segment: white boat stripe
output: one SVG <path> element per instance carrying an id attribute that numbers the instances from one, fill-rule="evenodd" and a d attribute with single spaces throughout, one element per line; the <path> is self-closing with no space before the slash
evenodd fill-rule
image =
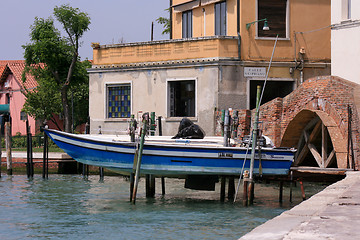
<path id="1" fill-rule="evenodd" d="M 71 144 L 76 146 L 105 151 L 111 151 L 115 152 L 133 154 L 136 149 L 125 147 L 123 147 L 120 145 L 117 147 L 98 144 L 88 143 L 83 142 L 82 139 L 77 140 L 68 138 L 49 132 L 52 138 L 59 141 Z M 169 148 L 164 149 L 155 150 L 147 149 L 143 149 L 143 155 L 167 156 L 180 157 L 207 158 L 217 158 L 219 157 L 217 152 L 213 153 L 206 152 L 184 151 L 169 150 Z M 290 161 L 294 160 L 292 155 L 283 155 L 271 154 L 271 152 L 267 153 L 262 152 L 262 160 L 269 160 Z M 223 159 L 244 159 L 246 154 L 244 153 L 236 153 L 231 157 Z M 250 159 L 250 154 L 248 154 L 247 159 Z M 225 149 L 224 152 L 228 152 Z"/>

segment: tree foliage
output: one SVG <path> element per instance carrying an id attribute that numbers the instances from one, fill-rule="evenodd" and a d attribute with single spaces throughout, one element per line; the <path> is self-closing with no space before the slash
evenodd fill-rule
<path id="1" fill-rule="evenodd" d="M 86 68 L 90 66 L 88 61 L 81 62 L 78 51 L 80 46 L 80 40 L 84 33 L 89 30 L 90 19 L 88 15 L 77 8 L 72 8 L 68 4 L 53 8 L 56 21 L 60 22 L 67 36 L 61 36 L 60 32 L 54 25 L 54 21 L 51 17 L 47 19 L 39 18 L 35 18 L 34 24 L 31 27 L 30 39 L 31 43 L 23 46 L 25 51 L 24 55 L 27 67 L 25 71 L 34 75 L 38 83 L 38 88 L 34 91 L 26 91 L 25 95 L 27 98 L 24 110 L 29 114 L 37 119 L 46 120 L 51 120 L 54 114 L 62 114 L 64 121 L 64 129 L 67 133 L 72 131 L 71 98 L 82 103 L 88 99 L 88 95 L 84 93 L 88 90 L 88 78 Z M 88 103 L 81 105 L 81 112 L 88 112 Z M 82 114 L 78 113 L 76 122 L 81 124 Z"/>
<path id="2" fill-rule="evenodd" d="M 161 24 L 162 26 L 163 24 L 164 29 L 162 33 L 163 35 L 168 34 L 170 34 L 171 27 L 171 23 L 169 18 L 161 17 L 160 17 L 156 19 L 157 23 Z M 164 11 L 166 11 L 170 12 L 170 9 L 169 8 Z"/>

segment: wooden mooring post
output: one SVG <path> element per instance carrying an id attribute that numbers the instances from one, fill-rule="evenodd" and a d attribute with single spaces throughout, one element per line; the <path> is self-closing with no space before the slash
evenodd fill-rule
<path id="1" fill-rule="evenodd" d="M 11 127 L 10 122 L 6 122 L 5 125 L 5 138 L 6 150 L 7 168 L 7 173 L 8 175 L 12 175 L 12 161 L 11 144 Z"/>
<path id="2" fill-rule="evenodd" d="M 221 181 L 220 196 L 220 201 L 223 202 L 225 201 L 225 191 L 226 181 L 226 177 L 224 176 L 221 177 Z"/>
<path id="3" fill-rule="evenodd" d="M 147 127 L 149 120 L 149 115 L 150 114 L 146 113 L 143 115 L 143 119 L 142 121 L 143 125 L 140 132 L 141 132 L 141 137 L 137 154 L 135 154 L 135 156 L 137 155 L 137 159 L 135 173 L 134 186 L 132 196 L 132 203 L 135 204 L 137 191 L 140 175 L 140 169 L 142 156 L 143 148 L 145 140 L 145 136 L 147 131 Z"/>
<path id="4" fill-rule="evenodd" d="M 28 178 L 33 177 L 34 175 L 33 161 L 32 146 L 32 135 L 30 131 L 30 128 L 28 120 L 26 120 L 27 139 L 27 162 L 26 166 L 27 168 L 27 174 Z"/>
<path id="5" fill-rule="evenodd" d="M 161 181 L 162 191 L 162 195 L 165 195 L 165 177 L 161 177 Z"/>
<path id="6" fill-rule="evenodd" d="M 281 203 L 283 200 L 283 183 L 285 182 L 281 181 L 279 183 L 279 202 Z"/>
<path id="7" fill-rule="evenodd" d="M 45 180 L 45 178 L 48 179 L 48 167 L 49 169 L 48 160 L 48 137 L 46 133 L 44 132 L 43 149 L 43 171 L 42 176 Z M 45 127 L 47 127 L 46 125 Z"/>
<path id="8" fill-rule="evenodd" d="M 243 181 L 243 206 L 248 206 L 248 187 L 249 179 L 249 175 L 248 171 L 246 171 L 244 172 Z"/>
<path id="9" fill-rule="evenodd" d="M 154 198 L 155 196 L 155 177 L 151 174 L 147 174 L 146 177 L 146 182 L 145 186 L 146 190 L 146 197 L 149 198 Z"/>
<path id="10" fill-rule="evenodd" d="M 293 171 L 290 171 L 290 191 L 289 196 L 290 194 L 289 199 L 290 203 L 292 203 L 292 195 L 293 181 Z"/>
<path id="11" fill-rule="evenodd" d="M 2 146 L 1 142 L 2 141 L 1 137 L 2 139 L 1 134 L 2 136 L 1 131 L 1 126 L 0 128 L 0 179 L 1 177 L 1 171 L 2 157 L 1 159 L 2 151 L 2 147 L 1 144 Z"/>
<path id="12" fill-rule="evenodd" d="M 305 200 L 306 200 L 305 192 L 303 184 L 303 183 L 302 179 L 301 181 L 299 181 L 302 194 L 302 199 Z"/>
<path id="13" fill-rule="evenodd" d="M 221 183 L 220 192 L 220 201 L 223 202 L 225 201 L 226 193 L 226 184 L 228 178 L 228 192 L 227 196 L 228 200 L 233 200 L 235 195 L 235 188 L 234 177 L 230 177 L 222 176 L 220 178 Z"/>
<path id="14" fill-rule="evenodd" d="M 235 184 L 234 177 L 229 177 L 228 190 L 228 198 L 229 200 L 233 200 L 235 195 Z"/>

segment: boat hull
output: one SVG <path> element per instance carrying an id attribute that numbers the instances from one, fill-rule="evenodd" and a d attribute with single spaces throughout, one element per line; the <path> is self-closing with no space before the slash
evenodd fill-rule
<path id="1" fill-rule="evenodd" d="M 191 175 L 239 175 L 243 167 L 246 171 L 250 166 L 250 152 L 244 165 L 244 161 L 246 154 L 246 148 L 234 147 L 225 147 L 204 145 L 204 146 L 197 145 L 193 146 L 189 144 L 171 144 L 145 143 L 144 145 L 140 168 L 141 174 L 151 174 L 159 176 L 176 177 Z M 54 130 L 45 130 L 52 140 L 69 155 L 77 161 L 84 164 L 107 168 L 111 170 L 125 174 L 131 174 L 134 170 L 134 155 L 136 151 L 136 144 L 131 142 L 103 140 L 97 138 L 93 139 L 87 135 L 83 135 L 69 134 Z M 287 175 L 294 158 L 294 151 L 282 149 L 262 149 L 261 154 L 261 162 L 259 159 L 259 153 L 255 153 L 254 173 L 268 175 Z"/>

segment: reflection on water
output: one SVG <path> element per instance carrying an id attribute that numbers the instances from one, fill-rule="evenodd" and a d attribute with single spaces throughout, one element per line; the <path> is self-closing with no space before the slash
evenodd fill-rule
<path id="1" fill-rule="evenodd" d="M 155 199 L 145 199 L 144 180 L 140 182 L 136 205 L 132 205 L 129 201 L 129 182 L 121 177 L 105 177 L 104 181 L 99 181 L 99 176 L 90 176 L 87 180 L 78 175 L 51 175 L 48 180 L 43 180 L 40 175 L 29 181 L 25 175 L 8 176 L 3 175 L 0 179 L 0 239 L 147 239 L 237 239 L 255 227 L 278 215 L 301 201 L 301 195 L 299 186 L 293 190 L 293 197 L 294 203 L 290 204 L 288 200 L 289 187 L 284 186 L 284 204 L 278 204 L 278 186 L 273 184 L 255 184 L 255 205 L 251 207 L 243 207 L 240 194 L 237 203 L 228 202 L 220 203 L 220 185 L 218 184 L 215 192 L 199 191 L 184 189 L 184 181 L 177 179 L 166 179 L 166 195 L 162 197 L 160 179 L 158 179 Z M 305 184 L 308 196 L 319 191 L 326 186 Z"/>

